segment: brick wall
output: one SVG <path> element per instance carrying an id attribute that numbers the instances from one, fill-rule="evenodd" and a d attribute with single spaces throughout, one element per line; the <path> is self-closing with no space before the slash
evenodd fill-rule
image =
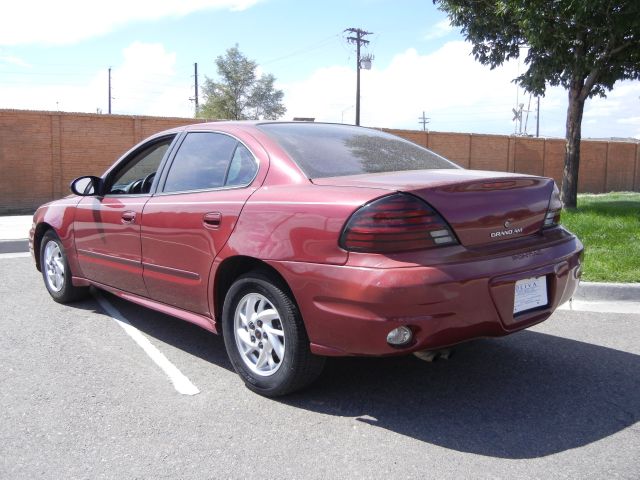
<path id="1" fill-rule="evenodd" d="M 552 177 L 560 186 L 562 179 L 565 149 L 564 139 L 519 137 L 514 136 L 435 132 L 383 129 L 388 132 L 401 136 L 433 150 L 466 168 L 514 172 Z M 640 142 L 583 140 L 581 144 L 581 161 L 579 177 L 579 193 L 603 193 L 613 191 L 640 191 Z"/>
<path id="2" fill-rule="evenodd" d="M 154 133 L 178 126 L 194 123 L 195 119 L 127 116 L 8 110 L 0 110 L 0 214 L 30 212 L 43 203 L 69 194 L 69 182 L 80 175 L 100 175 L 118 158 L 135 144 Z"/>
<path id="3" fill-rule="evenodd" d="M 25 111 L 0 109 L 0 214 L 30 212 L 42 203 L 67 195 L 69 182 L 77 176 L 89 174 L 100 175 L 120 156 L 136 143 L 156 132 L 178 126 L 194 123 L 195 119 Z M 515 172 L 549 176 L 561 183 L 564 157 L 564 141 L 559 139 L 537 139 L 509 136 L 412 131 L 383 129 L 431 149 L 467 168 Z M 579 191 L 596 193 L 627 190 L 640 191 L 640 147 L 638 143 L 582 141 Z"/>

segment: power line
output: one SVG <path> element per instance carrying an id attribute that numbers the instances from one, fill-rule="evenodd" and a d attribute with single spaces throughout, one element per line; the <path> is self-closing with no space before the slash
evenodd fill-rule
<path id="1" fill-rule="evenodd" d="M 299 55 L 306 54 L 313 51 L 326 47 L 338 38 L 340 34 L 334 34 L 330 36 L 315 43 L 303 48 L 273 59 L 268 60 L 264 62 L 259 62 L 262 66 L 277 62 Z"/>

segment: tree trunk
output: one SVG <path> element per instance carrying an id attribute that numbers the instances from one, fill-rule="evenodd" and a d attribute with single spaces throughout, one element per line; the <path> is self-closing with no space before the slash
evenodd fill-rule
<path id="1" fill-rule="evenodd" d="M 561 192 L 561 200 L 566 208 L 574 209 L 577 205 L 577 195 L 580 154 L 581 128 L 585 99 L 582 94 L 583 80 L 574 80 L 572 83 L 568 93 L 569 98 L 566 125 L 566 149 Z"/>

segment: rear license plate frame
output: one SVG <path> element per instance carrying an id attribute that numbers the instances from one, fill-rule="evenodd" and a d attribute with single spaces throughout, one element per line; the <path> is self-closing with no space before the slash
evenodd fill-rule
<path id="1" fill-rule="evenodd" d="M 546 275 L 536 277 L 532 277 L 521 279 L 515 282 L 514 287 L 514 305 L 513 312 L 514 316 L 528 312 L 532 310 L 548 306 L 547 279 Z"/>

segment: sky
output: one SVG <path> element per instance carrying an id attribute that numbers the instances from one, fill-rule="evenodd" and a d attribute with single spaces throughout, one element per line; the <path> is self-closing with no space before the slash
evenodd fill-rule
<path id="1" fill-rule="evenodd" d="M 361 124 L 366 126 L 409 129 L 423 129 L 419 119 L 425 111 L 429 131 L 513 134 L 516 126 L 512 109 L 523 103 L 523 130 L 530 134 L 536 133 L 536 101 L 510 81 L 527 67 L 520 61 L 512 61 L 493 71 L 473 60 L 471 46 L 430 0 L 351 0 L 312 2 L 297 0 L 114 0 L 97 2 L 89 0 L 34 0 L 5 3 L 0 20 L 0 108 L 103 113 L 108 112 L 108 68 L 112 71 L 112 114 L 192 117 L 194 113 L 194 65 L 197 61 L 200 86 L 206 78 L 217 79 L 215 59 L 237 43 L 242 53 L 259 64 L 258 71 L 275 75 L 277 88 L 284 90 L 285 118 L 312 117 L 319 121 L 355 123 L 356 47 L 346 41 L 345 29 L 353 27 L 372 32 L 364 52 L 373 55 L 372 70 L 361 70 Z M 640 137 L 640 81 L 619 81 L 605 99 L 588 99 L 583 121 L 583 138 Z M 566 91 L 553 86 L 540 101 L 540 137 L 564 137 L 567 102 Z"/>

